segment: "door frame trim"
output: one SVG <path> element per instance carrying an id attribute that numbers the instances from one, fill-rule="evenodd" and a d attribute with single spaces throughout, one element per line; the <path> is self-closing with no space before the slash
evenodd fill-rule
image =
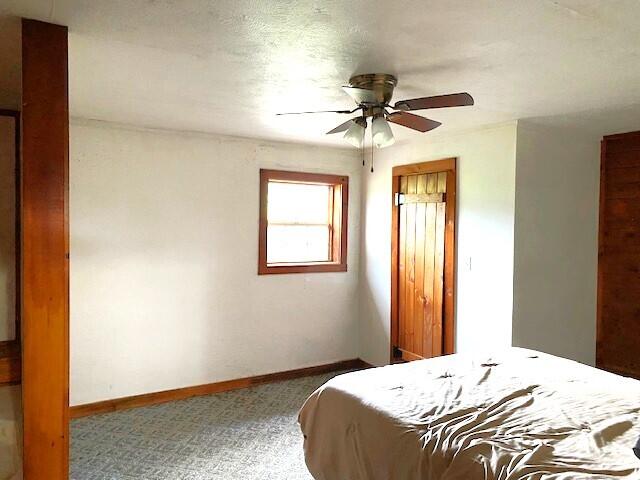
<path id="1" fill-rule="evenodd" d="M 398 260 L 399 250 L 398 246 L 399 228 L 399 207 L 395 205 L 395 194 L 399 192 L 400 176 L 445 172 L 452 173 L 447 176 L 447 198 L 445 212 L 445 254 L 443 289 L 444 294 L 443 331 L 443 351 L 444 355 L 455 353 L 455 287 L 456 265 L 456 237 L 455 230 L 457 219 L 457 197 L 456 193 L 457 181 L 457 157 L 443 159 L 393 167 L 392 172 L 392 184 L 391 201 L 392 217 L 391 240 L 391 278 L 390 347 L 390 362 L 394 363 L 394 347 L 398 342 Z"/>

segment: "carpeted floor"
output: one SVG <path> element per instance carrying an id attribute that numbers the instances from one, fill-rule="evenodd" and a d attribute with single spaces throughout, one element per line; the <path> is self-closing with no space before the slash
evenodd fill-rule
<path id="1" fill-rule="evenodd" d="M 71 480 L 202 480 L 206 479 L 245 480 L 312 480 L 304 464 L 301 433 L 297 421 L 297 413 L 307 396 L 336 373 L 282 382 L 158 405 L 73 420 L 71 426 Z"/>

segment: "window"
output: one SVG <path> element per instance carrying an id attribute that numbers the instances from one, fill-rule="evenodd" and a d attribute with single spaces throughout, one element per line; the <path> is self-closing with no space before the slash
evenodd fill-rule
<path id="1" fill-rule="evenodd" d="M 269 170 L 263 170 L 259 171 L 261 176 L 260 193 L 259 274 L 322 272 L 347 271 L 347 227 L 348 177 L 332 175 Z"/>

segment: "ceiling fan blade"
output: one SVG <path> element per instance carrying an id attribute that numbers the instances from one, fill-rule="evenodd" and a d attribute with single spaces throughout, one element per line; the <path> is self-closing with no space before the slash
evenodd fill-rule
<path id="1" fill-rule="evenodd" d="M 379 103 L 374 91 L 366 89 L 348 86 L 342 86 L 343 90 L 359 105 L 363 103 L 368 103 L 375 104 Z"/>
<path id="2" fill-rule="evenodd" d="M 327 132 L 327 135 L 332 134 L 333 134 L 348 130 L 354 122 L 354 119 L 347 120 L 349 121 L 343 123 L 331 130 Z"/>
<path id="3" fill-rule="evenodd" d="M 293 112 L 277 113 L 275 114 L 277 115 L 293 115 L 306 114 L 327 113 L 350 114 L 358 110 L 360 108 L 359 107 L 352 110 L 336 110 L 314 111 Z"/>
<path id="4" fill-rule="evenodd" d="M 469 93 L 457 93 L 453 94 L 427 97 L 413 99 L 403 100 L 396 103 L 393 108 L 402 111 L 449 107 L 466 106 L 474 105 L 474 100 Z"/>
<path id="5" fill-rule="evenodd" d="M 441 123 L 436 121 L 425 118 L 421 116 L 405 112 L 394 112 L 387 116 L 387 121 L 412 129 L 422 132 L 426 132 L 434 129 L 441 125 Z"/>

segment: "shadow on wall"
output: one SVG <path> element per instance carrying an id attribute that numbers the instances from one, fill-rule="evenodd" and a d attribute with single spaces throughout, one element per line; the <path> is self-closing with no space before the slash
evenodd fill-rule
<path id="1" fill-rule="evenodd" d="M 361 355 L 368 354 L 364 360 L 374 365 L 389 364 L 390 350 L 390 312 L 385 312 L 382 305 L 379 304 L 379 296 L 373 292 L 368 281 L 363 284 L 361 292 L 361 316 L 362 320 L 361 327 L 361 341 L 367 345 L 361 345 Z M 366 272 L 364 274 L 366 278 Z"/>

